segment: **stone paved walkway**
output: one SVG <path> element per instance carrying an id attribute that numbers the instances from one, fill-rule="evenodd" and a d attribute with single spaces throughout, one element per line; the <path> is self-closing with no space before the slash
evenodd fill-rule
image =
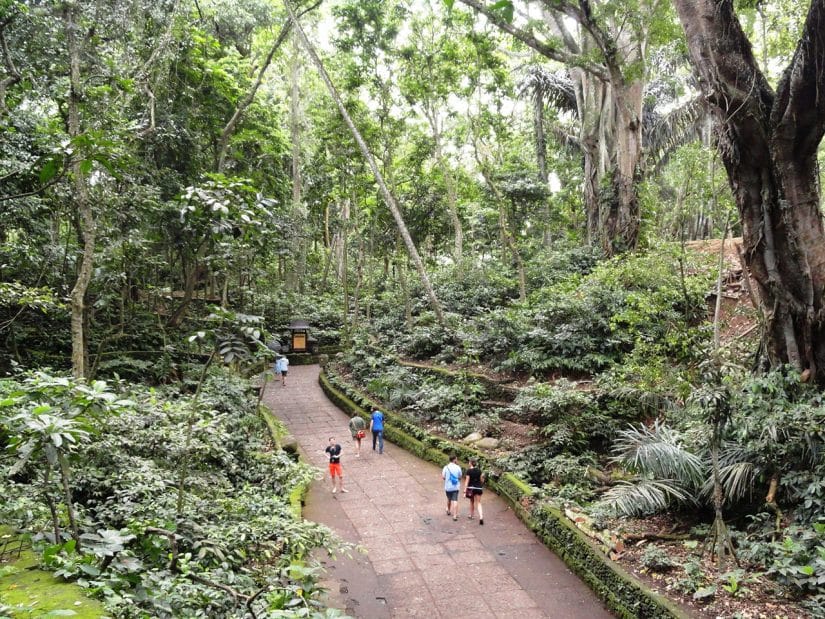
<path id="1" fill-rule="evenodd" d="M 357 459 L 347 427 L 348 417 L 328 400 L 318 384 L 319 366 L 291 366 L 286 387 L 270 382 L 263 400 L 296 437 L 305 458 L 319 469 L 319 481 L 311 486 L 304 517 L 328 525 L 347 541 L 361 545 L 367 552 L 326 560 L 331 605 L 344 609 L 351 616 L 367 619 L 419 617 L 457 619 L 473 617 L 595 619 L 612 617 L 590 590 L 522 524 L 504 502 L 491 492 L 484 493 L 485 526 L 468 519 L 468 501 L 460 498 L 460 517 L 456 523 L 445 514 L 446 501 L 439 467 L 423 461 L 387 442 L 383 456 L 371 450 L 370 441 L 365 438 L 362 456 Z M 331 435 L 343 446 L 342 463 L 347 494 L 332 494 L 324 451 Z"/>

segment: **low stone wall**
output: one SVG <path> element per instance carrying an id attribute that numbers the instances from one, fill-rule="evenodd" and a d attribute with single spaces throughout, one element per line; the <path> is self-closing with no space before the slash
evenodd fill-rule
<path id="1" fill-rule="evenodd" d="M 302 510 L 309 487 L 309 482 L 301 483 L 292 488 L 288 497 L 291 513 L 296 520 L 302 519 Z M 282 436 L 278 429 L 271 410 L 262 403 L 259 407 L 259 412 L 262 416 L 267 427 L 274 444 L 280 449 L 282 449 Z"/>
<path id="2" fill-rule="evenodd" d="M 591 588 L 617 616 L 622 618 L 659 619 L 669 618 L 686 619 L 690 617 L 670 601 L 651 590 L 611 560 L 559 510 L 547 505 L 534 506 L 532 487 L 510 472 L 488 480 L 488 486 L 510 504 L 519 518 Z M 485 455 L 470 447 L 434 436 L 397 414 L 387 410 L 380 404 L 333 375 L 325 371 L 320 374 L 320 385 L 331 401 L 350 416 L 357 414 L 369 422 L 372 409 L 379 408 L 385 413 L 386 422 L 384 438 L 425 460 L 441 465 L 447 462 L 448 454 L 455 454 L 465 462 L 471 457 L 477 458 L 483 468 L 489 469 L 489 463 Z"/>

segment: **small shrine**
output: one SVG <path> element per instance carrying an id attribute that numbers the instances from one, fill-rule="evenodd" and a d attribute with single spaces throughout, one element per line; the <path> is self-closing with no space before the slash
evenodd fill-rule
<path id="1" fill-rule="evenodd" d="M 290 334 L 290 343 L 289 347 L 291 351 L 296 353 L 311 352 L 310 347 L 311 347 L 309 333 L 310 326 L 305 320 L 294 320 L 288 327 Z"/>

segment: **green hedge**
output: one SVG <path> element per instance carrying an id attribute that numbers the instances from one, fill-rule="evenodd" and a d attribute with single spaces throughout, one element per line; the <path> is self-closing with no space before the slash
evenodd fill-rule
<path id="1" fill-rule="evenodd" d="M 533 507 L 534 488 L 512 473 L 505 473 L 488 481 L 488 486 L 508 502 L 522 521 L 596 593 L 615 614 L 623 619 L 651 619 L 670 618 L 685 619 L 689 616 L 670 601 L 651 590 L 607 557 L 592 540 L 579 531 L 561 511 L 546 505 Z M 482 467 L 489 470 L 489 463 L 484 455 L 472 448 L 433 436 L 400 415 L 386 410 L 381 404 L 355 389 L 334 375 L 325 371 L 320 374 L 320 385 L 331 401 L 350 416 L 358 415 L 369 422 L 371 410 L 379 408 L 386 414 L 385 438 L 395 444 L 423 459 L 441 465 L 446 462 L 450 453 L 454 453 L 465 462 L 471 457 L 478 459 Z"/>

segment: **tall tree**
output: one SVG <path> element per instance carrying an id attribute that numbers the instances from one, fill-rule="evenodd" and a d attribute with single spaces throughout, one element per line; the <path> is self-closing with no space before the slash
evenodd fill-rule
<path id="1" fill-rule="evenodd" d="M 446 327 L 446 322 L 441 305 L 436 296 L 419 254 L 406 226 L 401 212 L 383 177 L 369 148 L 351 118 L 314 47 L 308 39 L 288 2 L 285 5 L 301 42 L 320 75 L 360 149 L 363 156 L 367 161 L 378 185 L 383 199 L 392 214 L 410 257 L 415 265 L 431 306 L 440 324 Z"/>
<path id="2" fill-rule="evenodd" d="M 546 58 L 566 65 L 574 84 L 579 123 L 579 140 L 584 157 L 584 199 L 589 242 L 600 244 L 608 254 L 635 248 L 638 242 L 641 221 L 637 188 L 641 173 L 642 111 L 644 87 L 647 76 L 647 56 L 649 47 L 661 30 L 663 6 L 658 0 L 646 0 L 628 5 L 602 0 L 555 0 L 551 2 L 520 1 L 518 15 L 528 15 L 522 26 L 515 19 L 517 3 L 511 0 L 489 3 L 482 0 L 459 0 L 483 15 L 494 24 Z"/>
<path id="3" fill-rule="evenodd" d="M 461 264 L 463 256 L 464 235 L 463 226 L 458 207 L 458 192 L 456 174 L 453 168 L 452 157 L 448 156 L 447 147 L 449 119 L 454 114 L 447 104 L 450 96 L 460 88 L 462 74 L 466 74 L 468 63 L 467 55 L 463 53 L 462 42 L 446 22 L 431 11 L 422 13 L 410 20 L 411 31 L 407 42 L 401 51 L 401 74 L 399 82 L 403 95 L 413 107 L 419 109 L 428 124 L 433 145 L 433 155 L 437 168 L 443 177 L 447 209 L 453 230 L 453 258 L 457 266 Z"/>
<path id="4" fill-rule="evenodd" d="M 674 0 L 685 32 L 691 60 L 709 106 L 714 111 L 719 125 L 718 144 L 743 225 L 744 257 L 757 285 L 766 320 L 767 353 L 771 365 L 788 363 L 825 386 L 825 236 L 822 219 L 817 154 L 825 129 L 825 0 L 812 0 L 795 53 L 775 90 L 764 76 L 736 14 L 732 0 Z"/>
<path id="5" fill-rule="evenodd" d="M 70 294 L 71 305 L 72 370 L 76 378 L 86 377 L 87 361 L 85 299 L 92 273 L 95 246 L 96 224 L 90 201 L 84 166 L 79 157 L 73 157 L 71 165 L 71 171 L 73 182 L 73 200 L 79 223 L 80 235 L 82 243 L 82 255 L 75 284 Z M 83 98 L 83 81 L 81 71 L 81 58 L 82 50 L 76 5 L 68 2 L 63 9 L 63 16 L 70 71 L 69 94 L 67 102 L 67 134 L 72 141 L 77 142 L 82 134 L 80 105 Z"/>

